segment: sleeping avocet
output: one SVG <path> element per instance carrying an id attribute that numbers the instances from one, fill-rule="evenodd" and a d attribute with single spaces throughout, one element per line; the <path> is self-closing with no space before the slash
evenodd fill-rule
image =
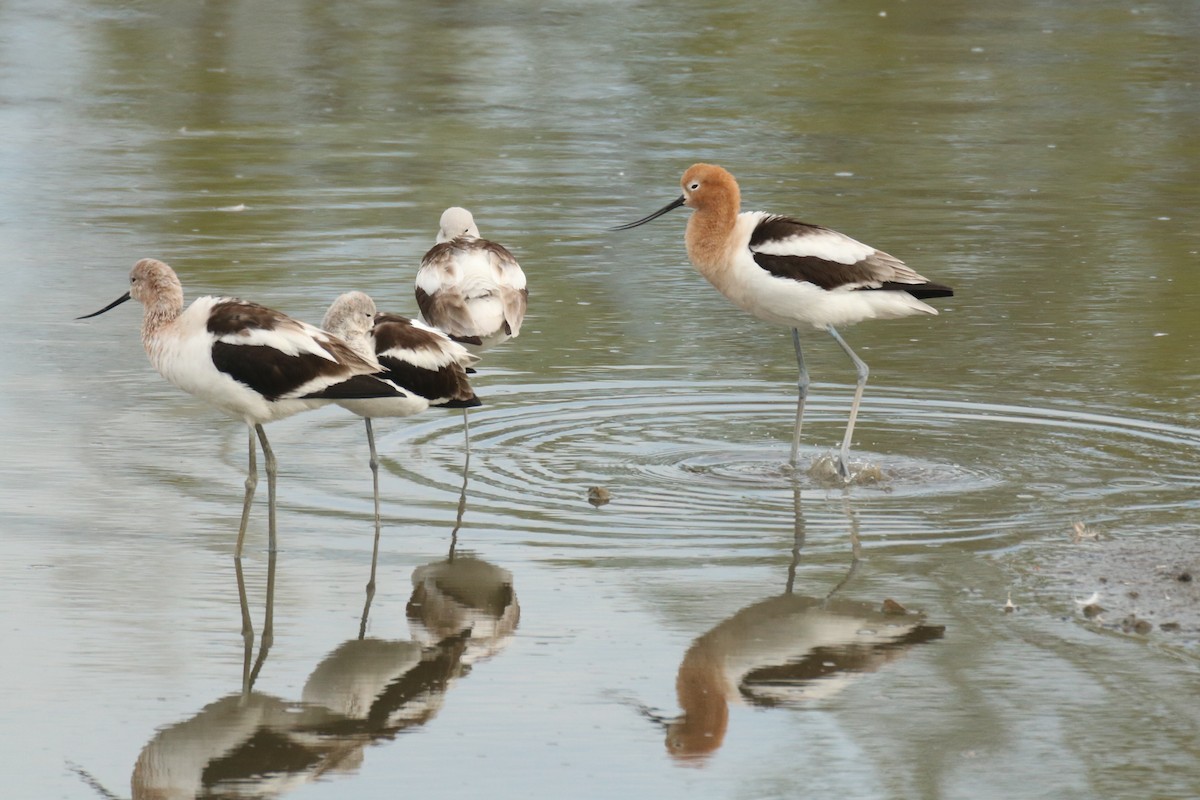
<path id="1" fill-rule="evenodd" d="M 341 338 L 363 358 L 378 360 L 384 371 L 379 375 L 404 390 L 405 397 L 343 400 L 337 404 L 364 418 L 370 452 L 370 465 L 373 475 L 376 528 L 380 523 L 378 463 L 371 418 L 392 416 L 400 417 L 418 413 L 432 406 L 464 409 L 481 405 L 469 383 L 466 369 L 479 358 L 440 331 L 401 316 L 377 312 L 376 305 L 369 295 L 357 291 L 343 294 L 329 307 L 321 327 Z"/>
<path id="2" fill-rule="evenodd" d="M 525 275 L 515 257 L 501 244 L 482 238 L 471 213 L 462 207 L 449 207 L 441 216 L 435 245 L 424 255 L 415 280 L 415 296 L 423 319 L 477 354 L 518 336 L 526 312 L 528 293 Z M 467 412 L 464 408 L 464 428 L 469 456 L 469 432 Z"/>
<path id="3" fill-rule="evenodd" d="M 442 214 L 435 246 L 426 253 L 416 275 L 416 299 L 424 320 L 477 353 L 518 336 L 526 310 L 528 294 L 525 275 L 517 261 L 507 249 L 496 243 L 482 238 L 470 212 L 463 208 L 451 207 Z"/>
<path id="4" fill-rule="evenodd" d="M 255 434 L 264 452 L 269 494 L 269 549 L 276 551 L 276 461 L 262 424 L 333 402 L 352 399 L 402 398 L 406 393 L 375 375 L 383 369 L 375 359 L 362 357 L 336 336 L 263 306 L 231 297 L 199 297 L 184 311 L 183 289 L 175 272 L 163 261 L 147 258 L 139 260 L 130 272 L 130 290 L 108 306 L 78 319 L 94 317 L 134 298 L 143 304 L 142 341 L 153 367 L 170 382 L 249 425 L 249 459 L 243 507 L 235 554 L 240 559 L 251 503 L 257 483 Z"/>
<path id="5" fill-rule="evenodd" d="M 799 373 L 797 407 L 790 462 L 796 467 L 802 420 L 809 383 L 797 328 L 809 325 L 826 330 L 855 364 L 857 384 L 836 467 L 843 480 L 849 480 L 848 453 L 856 418 L 869 370 L 834 328 L 872 318 L 897 318 L 921 313 L 935 315 L 939 312 L 921 299 L 953 296 L 951 287 L 930 282 L 898 259 L 833 230 L 787 217 L 758 211 L 740 213 L 740 190 L 732 174 L 718 166 L 701 163 L 690 166 L 681 179 L 683 194 L 663 208 L 635 222 L 613 228 L 618 231 L 637 227 L 683 205 L 694 209 L 686 227 L 685 242 L 690 262 L 708 281 L 738 307 L 766 321 L 791 328 Z"/>

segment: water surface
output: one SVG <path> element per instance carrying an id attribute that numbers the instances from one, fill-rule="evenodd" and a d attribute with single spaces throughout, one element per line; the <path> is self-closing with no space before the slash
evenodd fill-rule
<path id="1" fill-rule="evenodd" d="M 1139 608 L 1154 629 L 1131 635 L 1085 620 L 1073 599 L 1122 587 L 1068 581 L 1078 549 L 1195 538 L 1200 502 L 1198 150 L 1200 14 L 1192 3 L 882 3 L 726 4 L 705 1 L 655 4 L 9 3 L 0 8 L 0 240 L 4 254 L 0 616 L 9 639 L 0 680 L 0 737 L 10 754 L 4 784 L 12 797 L 140 796 L 167 782 L 182 796 L 389 797 L 404 793 L 626 797 L 1179 797 L 1199 794 L 1196 627 L 1163 632 L 1149 596 Z M 363 618 L 373 545 L 371 487 L 361 422 L 328 408 L 269 427 L 280 465 L 280 553 L 267 558 L 264 504 L 256 504 L 240 579 L 231 557 L 245 469 L 246 432 L 155 376 L 138 344 L 136 307 L 74 323 L 122 292 L 137 257 L 160 256 L 178 270 L 188 295 L 237 294 L 315 321 L 342 290 L 368 289 L 382 308 L 412 315 L 414 269 L 447 205 L 471 207 L 484 234 L 511 247 L 530 276 L 530 314 L 519 338 L 489 356 L 475 383 L 487 405 L 471 414 L 472 456 L 464 495 L 461 415 L 448 413 L 378 423 L 385 517 L 369 614 Z M 682 211 L 622 235 L 604 231 L 670 201 L 683 168 L 700 159 L 722 163 L 739 177 L 746 206 L 794 213 L 875 244 L 957 291 L 936 317 L 863 324 L 844 333 L 872 369 L 851 460 L 877 465 L 884 480 L 844 491 L 786 470 L 796 369 L 788 333 L 741 315 L 685 264 Z M 804 333 L 814 385 L 801 457 L 807 466 L 840 441 L 854 370 L 826 335 Z M 1076 522 L 1104 537 L 1070 545 Z M 912 613 L 880 618 L 889 597 Z M 590 487 L 607 489 L 609 504 L 588 504 Z"/>

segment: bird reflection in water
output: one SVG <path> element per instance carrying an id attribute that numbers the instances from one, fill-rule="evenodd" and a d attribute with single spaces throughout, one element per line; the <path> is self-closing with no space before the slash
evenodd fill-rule
<path id="1" fill-rule="evenodd" d="M 254 690 L 271 646 L 275 558 L 269 562 L 265 621 L 256 657 L 253 652 L 253 632 L 247 595 L 239 564 L 238 577 L 245 649 L 242 691 L 217 700 L 192 717 L 161 730 L 144 748 L 135 766 L 131 782 L 133 798 L 276 797 L 316 779 L 359 769 L 366 746 L 393 739 L 402 731 L 426 724 L 436 715 L 451 684 L 469 672 L 473 663 L 499 652 L 515 630 L 520 615 L 510 573 L 480 559 L 456 554 L 457 534 L 465 504 L 465 480 L 448 558 L 416 568 L 407 613 L 413 639 L 384 639 L 365 636 L 372 592 L 364 609 L 358 637 L 340 644 L 313 669 L 297 703 Z M 371 567 L 373 584 L 378 548 Z"/>
<path id="2" fill-rule="evenodd" d="M 666 726 L 666 747 L 672 756 L 682 761 L 701 762 L 722 745 L 728 727 L 730 702 L 742 701 L 758 707 L 789 706 L 835 695 L 862 674 L 874 671 L 905 654 L 912 646 L 942 638 L 945 627 L 926 624 L 922 614 L 908 613 L 895 601 L 863 602 L 838 596 L 858 571 L 860 552 L 857 515 L 847 503 L 845 510 L 849 518 L 852 559 L 846 574 L 825 596 L 804 596 L 793 591 L 804 537 L 804 524 L 800 506 L 800 488 L 794 487 L 795 523 L 793 552 L 784 593 L 745 607 L 695 640 L 685 654 L 677 674 L 676 690 L 683 713 L 669 721 L 644 707 L 641 713 Z"/>
<path id="3" fill-rule="evenodd" d="M 413 589 L 407 608 L 410 632 L 414 639 L 428 644 L 454 636 L 467 636 L 463 662 L 468 665 L 496 654 L 507 644 L 519 624 L 520 609 L 510 572 L 474 556 L 458 552 L 458 535 L 462 525 L 466 506 L 469 452 L 464 463 L 463 481 L 448 553 L 446 559 L 417 567 L 412 576 Z"/>

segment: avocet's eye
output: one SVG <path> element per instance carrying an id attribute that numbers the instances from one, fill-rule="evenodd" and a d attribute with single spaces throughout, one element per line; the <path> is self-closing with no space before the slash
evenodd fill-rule
<path id="1" fill-rule="evenodd" d="M 699 181 L 693 181 L 687 187 L 690 191 L 694 191 L 700 188 L 700 184 Z"/>

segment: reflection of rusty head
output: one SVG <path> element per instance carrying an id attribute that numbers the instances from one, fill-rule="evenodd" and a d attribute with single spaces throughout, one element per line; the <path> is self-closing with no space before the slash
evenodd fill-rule
<path id="1" fill-rule="evenodd" d="M 686 759 L 709 754 L 721 747 L 729 723 L 729 703 L 743 701 L 762 707 L 792 705 L 835 694 L 851 682 L 855 675 L 871 672 L 901 655 L 914 645 L 942 638 L 944 627 L 925 625 L 923 615 L 883 611 L 877 606 L 857 601 L 783 594 L 746 607 L 695 640 L 682 660 L 675 685 L 682 714 L 667 725 L 666 746 L 672 757 Z"/>

